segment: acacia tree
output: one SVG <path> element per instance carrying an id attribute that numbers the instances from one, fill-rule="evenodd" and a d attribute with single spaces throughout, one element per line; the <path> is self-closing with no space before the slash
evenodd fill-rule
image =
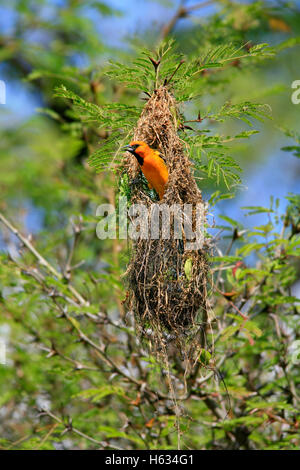
<path id="1" fill-rule="evenodd" d="M 1 254 L 1 322 L 7 345 L 7 365 L 1 366 L 2 448 L 41 449 L 67 448 L 84 449 L 172 449 L 177 447 L 199 449 L 294 449 L 299 447 L 299 385 L 297 351 L 299 308 L 291 290 L 298 277 L 300 196 L 289 194 L 285 213 L 279 212 L 279 201 L 272 200 L 269 207 L 260 207 L 259 200 L 246 209 L 248 215 L 265 214 L 265 223 L 251 229 L 226 216 L 219 216 L 225 225 L 208 220 L 207 235 L 210 239 L 209 266 L 209 292 L 205 325 L 206 343 L 201 345 L 196 363 L 187 371 L 185 361 L 170 347 L 167 364 L 151 349 L 152 339 L 138 336 L 134 316 L 126 307 L 126 286 L 123 275 L 132 256 L 131 248 L 123 240 L 99 240 L 96 236 L 96 207 L 102 202 L 115 204 L 119 194 L 130 195 L 132 189 L 125 174 L 117 170 L 124 160 L 120 148 L 129 141 L 147 100 L 162 86 L 176 99 L 176 131 L 192 164 L 194 174 L 211 213 L 231 199 L 242 182 L 240 165 L 233 156 L 243 139 L 252 139 L 259 122 L 271 118 L 269 106 L 250 99 L 245 91 L 244 100 L 224 99 L 225 90 L 249 69 L 256 75 L 270 69 L 280 53 L 292 54 L 288 48 L 298 42 L 294 37 L 271 48 L 257 40 L 267 32 L 288 34 L 292 26 L 290 9 L 274 10 L 267 4 L 257 3 L 239 7 L 239 14 L 231 3 L 205 21 L 205 34 L 200 34 L 196 45 L 164 40 L 154 49 L 140 48 L 97 66 L 94 59 L 99 45 L 87 19 L 82 19 L 77 1 L 57 16 L 58 20 L 52 28 L 20 2 L 18 15 L 32 28 L 43 27 L 52 45 L 43 58 L 36 48 L 25 48 L 26 40 L 16 28 L 16 38 L 1 37 L 8 69 L 25 77 L 44 97 L 43 117 L 35 116 L 15 129 L 5 128 L 1 153 L 1 185 L 5 201 L 1 202 L 2 236 L 5 248 Z M 23 211 L 30 204 L 43 211 L 43 224 L 33 238 L 29 236 Z M 80 48 L 89 56 L 90 64 L 84 71 L 68 63 L 70 52 Z M 177 21 L 193 10 L 182 7 L 160 33 L 164 38 L 172 32 Z M 286 131 L 296 142 L 285 149 L 299 156 L 299 135 Z M 239 120 L 243 125 L 229 135 L 224 124 Z M 150 198 L 155 198 L 142 183 L 139 189 Z M 212 105 L 207 104 L 207 96 L 218 97 Z M 101 13 L 113 13 L 98 3 Z M 262 134 L 267 124 L 260 125 Z"/>

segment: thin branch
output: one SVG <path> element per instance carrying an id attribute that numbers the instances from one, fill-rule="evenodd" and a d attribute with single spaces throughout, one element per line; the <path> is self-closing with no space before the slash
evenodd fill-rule
<path id="1" fill-rule="evenodd" d="M 165 86 L 167 86 L 173 78 L 177 72 L 178 70 L 185 61 L 183 60 L 181 60 L 169 78 L 165 80 L 164 85 Z"/>
<path id="2" fill-rule="evenodd" d="M 208 0 L 202 3 L 200 2 L 187 8 L 188 13 L 210 5 L 215 2 L 213 1 L 215 0 Z"/>
<path id="3" fill-rule="evenodd" d="M 64 270 L 64 276 L 69 282 L 71 278 L 72 264 L 71 266 L 73 256 L 75 251 L 75 249 L 79 240 L 82 228 L 81 225 L 81 219 L 79 224 L 72 223 L 73 230 L 74 234 L 71 247 L 69 252 Z"/>
<path id="4" fill-rule="evenodd" d="M 62 281 L 63 277 L 44 257 L 39 253 L 28 239 L 20 233 L 18 229 L 14 227 L 4 215 L 0 211 L 0 220 L 23 244 L 35 257 L 41 265 L 45 268 L 58 279 Z M 81 295 L 72 285 L 68 283 L 67 287 L 77 300 L 82 306 L 87 306 L 88 303 Z"/>
<path id="5" fill-rule="evenodd" d="M 56 428 L 59 424 L 60 423 L 54 423 L 51 427 L 49 431 L 46 435 L 42 440 L 40 444 L 39 444 L 35 450 L 39 450 L 40 448 L 47 440 L 55 430 Z"/>
<path id="6" fill-rule="evenodd" d="M 110 359 L 101 346 L 98 345 L 87 336 L 81 329 L 78 324 L 74 320 L 67 312 L 65 308 L 53 299 L 54 302 L 62 314 L 68 321 L 76 331 L 80 339 L 85 343 L 89 345 L 98 352 L 102 359 L 109 365 L 117 372 L 129 381 L 140 387 L 142 386 L 142 383 L 122 370 L 121 368 Z"/>
<path id="7" fill-rule="evenodd" d="M 171 32 L 174 28 L 178 20 L 183 17 L 186 16 L 186 12 L 185 7 L 181 4 L 176 12 L 169 22 L 162 28 L 161 35 L 162 39 L 165 39 Z"/>
<path id="8" fill-rule="evenodd" d="M 184 5 L 185 1 L 181 1 L 181 2 L 177 10 L 173 16 L 167 24 L 163 26 L 161 33 L 161 38 L 164 39 L 170 34 L 176 25 L 176 24 L 179 19 L 187 17 L 190 13 L 196 10 L 198 10 L 207 6 L 215 2 L 213 1 L 215 0 L 207 0 L 207 1 L 190 6 L 189 7 Z"/>
<path id="9" fill-rule="evenodd" d="M 65 424 L 62 419 L 53 414 L 51 411 L 44 408 L 41 409 L 42 414 L 46 415 L 50 417 L 55 421 L 60 424 L 64 426 L 65 430 L 65 432 L 73 432 L 78 435 L 102 447 L 103 448 L 112 447 L 115 449 L 119 450 L 123 450 L 122 448 L 115 446 L 116 445 L 111 446 L 107 443 L 102 441 L 99 441 L 86 434 L 82 432 L 78 429 L 73 427 L 72 424 Z"/>

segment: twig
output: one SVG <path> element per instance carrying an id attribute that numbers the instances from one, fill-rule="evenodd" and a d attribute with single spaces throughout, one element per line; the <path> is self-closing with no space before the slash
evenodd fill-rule
<path id="1" fill-rule="evenodd" d="M 168 23 L 162 28 L 161 35 L 162 39 L 164 39 L 168 36 L 175 26 L 178 20 L 183 17 L 186 16 L 186 10 L 182 3 L 181 3 L 178 9 L 174 15 Z"/>
<path id="2" fill-rule="evenodd" d="M 190 14 L 191 12 L 207 6 L 215 2 L 213 1 L 215 0 L 208 0 L 204 2 L 193 5 L 188 7 L 184 5 L 184 0 L 182 0 L 177 10 L 174 15 L 168 23 L 162 28 L 161 35 L 162 39 L 165 39 L 171 32 L 174 28 L 176 24 L 179 19 L 184 18 Z"/>
<path id="3" fill-rule="evenodd" d="M 39 253 L 27 238 L 22 235 L 6 218 L 0 211 L 0 220 L 26 247 L 36 258 L 40 264 L 48 270 L 52 274 L 60 280 L 62 280 L 63 276 Z M 68 283 L 67 287 L 74 296 L 82 306 L 87 306 L 88 303 L 81 295 L 72 285 Z"/>
<path id="4" fill-rule="evenodd" d="M 72 265 L 71 267 L 72 260 L 74 253 L 76 247 L 81 233 L 81 220 L 80 223 L 76 224 L 72 222 L 72 224 L 74 235 L 72 242 L 72 244 L 69 252 L 64 270 L 64 276 L 67 281 L 70 281 L 71 277 Z"/>
<path id="5" fill-rule="evenodd" d="M 214 3 L 214 0 L 207 0 L 207 1 L 200 3 L 200 2 L 187 8 L 188 13 L 210 5 L 210 4 Z"/>
<path id="6" fill-rule="evenodd" d="M 58 423 L 54 423 L 52 427 L 51 427 L 49 431 L 46 435 L 42 440 L 40 444 L 39 444 L 35 450 L 39 450 L 42 445 L 44 444 L 54 431 L 59 424 Z"/>
<path id="7" fill-rule="evenodd" d="M 181 60 L 169 78 L 165 80 L 164 85 L 165 86 L 167 86 L 173 78 L 177 72 L 178 70 L 185 61 L 183 60 Z"/>
<path id="8" fill-rule="evenodd" d="M 86 434 L 82 432 L 76 428 L 73 427 L 72 424 L 65 424 L 62 419 L 58 417 L 48 410 L 44 408 L 41 409 L 42 414 L 46 415 L 50 417 L 58 423 L 64 426 L 66 432 L 67 431 L 73 432 L 76 434 L 102 447 L 102 448 L 111 447 L 118 450 L 123 450 L 123 449 L 114 445 L 112 446 L 102 441 L 99 441 Z"/>
<path id="9" fill-rule="evenodd" d="M 159 68 L 161 61 L 161 59 L 155 60 L 154 58 L 150 57 L 149 58 L 155 70 L 155 77 L 154 90 L 156 90 L 158 86 L 158 76 Z"/>
<path id="10" fill-rule="evenodd" d="M 59 309 L 63 316 L 70 322 L 72 326 L 76 331 L 82 341 L 89 345 L 98 352 L 103 360 L 108 364 L 117 372 L 129 381 L 140 387 L 142 386 L 142 383 L 122 370 L 119 366 L 112 361 L 105 352 L 102 347 L 93 342 L 80 328 L 78 324 L 74 320 L 67 312 L 65 308 L 53 299 L 56 305 Z"/>
<path id="11" fill-rule="evenodd" d="M 28 439 L 30 439 L 31 435 L 32 434 L 28 434 L 28 435 L 22 437 L 16 441 L 10 444 L 5 450 L 8 450 L 14 447 L 15 447 L 22 442 Z"/>

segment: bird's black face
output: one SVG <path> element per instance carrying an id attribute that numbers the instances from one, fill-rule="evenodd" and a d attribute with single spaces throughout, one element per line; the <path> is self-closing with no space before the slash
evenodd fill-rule
<path id="1" fill-rule="evenodd" d="M 143 159 L 136 151 L 140 145 L 141 144 L 134 144 L 132 145 L 127 145 L 122 148 L 122 149 L 127 151 L 133 154 L 136 158 L 139 164 L 142 166 L 144 161 L 143 160 Z"/>
<path id="2" fill-rule="evenodd" d="M 127 145 L 123 147 L 123 150 L 125 150 L 133 154 L 135 154 L 136 149 L 139 147 L 139 144 L 136 144 L 132 145 Z"/>

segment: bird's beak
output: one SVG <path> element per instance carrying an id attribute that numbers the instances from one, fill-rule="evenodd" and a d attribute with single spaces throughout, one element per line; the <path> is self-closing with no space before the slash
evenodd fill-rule
<path id="1" fill-rule="evenodd" d="M 134 151 L 134 149 L 131 145 L 127 145 L 123 147 L 122 146 L 122 150 L 127 151 L 131 153 L 135 152 Z"/>

